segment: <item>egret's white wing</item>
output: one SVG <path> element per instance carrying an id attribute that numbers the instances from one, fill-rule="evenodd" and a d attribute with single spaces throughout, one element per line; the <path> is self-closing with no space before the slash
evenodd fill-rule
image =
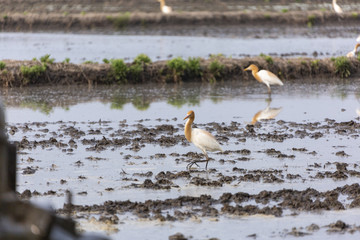
<path id="1" fill-rule="evenodd" d="M 196 128 L 193 128 L 192 131 L 191 136 L 191 140 L 194 145 L 199 148 L 203 150 L 212 152 L 215 151 L 222 151 L 220 144 L 217 141 L 213 135 L 212 135 L 208 132 L 204 130 Z"/>
<path id="2" fill-rule="evenodd" d="M 282 81 L 274 74 L 269 71 L 265 70 L 262 70 L 258 72 L 258 75 L 265 84 L 267 83 L 271 85 L 283 85 Z"/>

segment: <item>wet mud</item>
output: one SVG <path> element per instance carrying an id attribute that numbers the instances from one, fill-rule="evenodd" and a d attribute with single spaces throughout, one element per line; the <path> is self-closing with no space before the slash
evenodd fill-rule
<path id="1" fill-rule="evenodd" d="M 95 214 L 101 216 L 97 221 L 112 225 L 120 224 L 118 215 L 130 214 L 139 219 L 176 222 L 197 218 L 211 218 L 260 215 L 283 217 L 284 213 L 294 215 L 306 212 L 345 210 L 360 207 L 360 184 L 354 183 L 324 191 L 308 188 L 304 190 L 296 190 L 289 188 L 275 191 L 263 190 L 255 194 L 240 191 L 231 193 L 226 191 L 218 197 L 204 194 L 197 196 L 182 196 L 162 200 L 148 199 L 144 201 L 116 201 L 108 200 L 101 204 L 87 205 L 66 204 L 61 208 L 57 209 L 57 213 L 66 215 L 70 211 L 74 218 L 83 219 Z M 29 157 L 25 153 L 40 148 L 44 150 L 56 148 L 67 154 L 71 154 L 75 149 L 84 147 L 89 156 L 85 160 L 100 164 L 107 161 L 106 157 L 94 157 L 92 153 L 99 153 L 113 149 L 129 149 L 134 153 L 123 155 L 124 161 L 142 162 L 146 165 L 146 161 L 156 161 L 171 158 L 177 163 L 184 163 L 203 159 L 203 155 L 197 152 L 177 153 L 156 153 L 146 157 L 136 154 L 145 146 L 153 144 L 169 148 L 179 145 L 189 146 L 183 135 L 183 125 L 161 124 L 151 127 L 138 123 L 133 125 L 121 123 L 123 129 L 119 130 L 109 126 L 110 122 L 89 122 L 90 130 L 84 131 L 78 127 L 76 122 L 66 122 L 52 123 L 48 122 L 7 125 L 7 132 L 11 135 L 22 133 L 34 135 L 37 139 L 30 140 L 25 137 L 15 143 L 26 162 L 31 165 L 22 169 L 20 174 L 25 175 L 37 174 L 43 170 L 37 166 L 39 160 Z M 235 166 L 224 172 L 217 171 L 212 157 L 207 172 L 200 167 L 179 171 L 147 171 L 130 174 L 123 170 L 121 180 L 125 184 L 124 189 L 136 189 L 160 191 L 183 188 L 185 184 L 216 189 L 222 188 L 228 185 L 244 182 L 252 182 L 278 184 L 295 180 L 328 179 L 339 181 L 352 177 L 359 178 L 360 173 L 358 164 L 337 161 L 311 164 L 307 168 L 311 175 L 293 174 L 288 173 L 283 169 L 248 169 Z M 216 137 L 225 145 L 228 141 L 239 142 L 254 140 L 265 142 L 281 142 L 292 139 L 326 139 L 330 136 L 358 139 L 360 135 L 360 124 L 354 121 L 340 122 L 329 119 L 322 122 L 312 122 L 302 123 L 270 120 L 247 125 L 236 122 L 199 124 L 197 126 L 206 129 L 211 127 Z M 330 233 L 351 233 L 359 231 L 359 226 L 351 226 L 340 220 L 326 226 L 319 226 L 310 222 L 306 228 L 295 228 L 282 232 L 283 236 L 301 236 L 313 234 L 321 228 Z M 271 158 L 284 159 L 296 161 L 303 155 L 316 156 L 317 152 L 294 146 L 286 154 L 275 148 L 269 148 L 259 151 Z M 230 167 L 239 161 L 252 161 L 253 152 L 245 148 L 234 150 L 230 150 L 215 154 L 220 164 L 228 163 Z M 44 192 L 27 189 L 17 195 L 23 199 L 41 196 L 64 196 L 64 192 L 55 189 Z M 343 151 L 335 151 L 332 155 L 346 159 L 350 155 Z M 271 122 L 274 130 L 262 133 L 261 128 Z M 78 175 L 78 181 L 88 181 L 86 174 Z M 179 234 L 168 237 L 172 239 L 186 239 L 183 235 Z M 88 191 L 78 191 L 77 196 L 86 196 Z M 102 190 L 106 192 L 116 191 L 112 186 Z M 82 161 L 77 161 L 77 167 L 81 168 L 85 167 Z M 61 179 L 61 185 L 67 186 L 67 180 Z M 54 163 L 51 167 L 55 172 L 57 167 Z M 231 160 L 223 160 L 231 154 Z M 54 123 L 59 129 L 54 129 Z M 348 199 L 345 203 L 342 199 Z"/>
<path id="2" fill-rule="evenodd" d="M 120 79 L 118 70 L 110 64 L 89 63 L 83 64 L 59 63 L 46 63 L 44 70 L 31 72 L 25 72 L 23 68 L 32 69 L 44 66 L 40 61 L 22 61 L 4 60 L 5 68 L 0 71 L 0 84 L 4 87 L 43 86 L 68 85 L 87 85 L 91 87 L 95 85 L 151 83 L 166 83 L 199 82 L 234 81 L 253 81 L 252 74 L 243 70 L 251 64 L 255 64 L 261 69 L 267 69 L 278 75 L 281 79 L 287 82 L 309 83 L 339 83 L 339 77 L 343 79 L 351 78 L 356 80 L 359 75 L 360 63 L 357 59 L 347 59 L 343 66 L 340 68 L 335 65 L 335 58 L 329 59 L 328 58 L 315 60 L 311 58 L 275 58 L 258 57 L 235 59 L 216 56 L 209 59 L 199 59 L 200 66 L 199 71 L 195 73 L 187 70 L 175 71 L 169 67 L 168 61 L 160 61 L 142 65 L 141 71 L 135 74 L 125 69 Z M 134 63 L 127 63 L 125 67 L 130 69 Z M 214 70 L 213 65 L 219 66 Z"/>

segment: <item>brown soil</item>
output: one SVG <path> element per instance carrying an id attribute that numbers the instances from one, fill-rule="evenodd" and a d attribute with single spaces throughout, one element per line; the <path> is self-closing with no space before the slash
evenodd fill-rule
<path id="1" fill-rule="evenodd" d="M 343 210 L 346 208 L 338 200 L 339 193 L 342 193 L 353 199 L 360 191 L 360 184 L 353 184 L 343 186 L 330 191 L 322 192 L 310 188 L 300 191 L 289 189 L 285 189 L 273 192 L 264 190 L 257 194 L 252 195 L 247 193 L 241 192 L 233 194 L 229 193 L 225 193 L 217 199 L 215 199 L 208 195 L 202 195 L 199 197 L 181 196 L 175 199 L 157 200 L 146 200 L 145 202 L 119 201 L 107 201 L 102 204 L 98 204 L 90 206 L 86 205 L 73 205 L 65 204 L 62 209 L 58 209 L 58 213 L 65 214 L 70 207 L 74 212 L 86 212 L 106 214 L 112 215 L 130 212 L 139 217 L 154 220 L 158 219 L 162 221 L 179 221 L 188 219 L 199 214 L 204 217 L 217 217 L 222 214 L 228 215 L 243 216 L 258 214 L 273 215 L 277 217 L 282 216 L 283 211 L 287 209 L 296 211 Z M 261 208 L 255 205 L 243 205 L 252 200 L 265 205 L 276 204 L 271 207 L 266 206 Z M 161 215 L 161 213 L 169 209 L 174 210 L 174 214 Z M 183 210 L 183 206 L 191 206 L 192 210 Z M 220 211 L 214 207 L 221 203 Z"/>
<path id="2" fill-rule="evenodd" d="M 54 0 L 50 1 L 28 0 L 0 0 L 0 4 L 2 7 L 2 11 L 6 13 L 13 12 L 49 13 L 58 12 L 62 13 L 99 12 L 113 13 L 122 12 L 159 12 L 159 3 L 155 0 L 106 0 L 102 1 L 90 0 Z M 235 9 L 244 10 L 262 11 L 265 9 L 275 9 L 280 6 L 280 9 L 297 10 L 302 8 L 297 0 L 273 0 L 269 1 L 259 0 L 244 0 L 240 1 L 236 0 L 166 0 L 166 4 L 172 7 L 175 12 L 194 11 L 230 11 Z M 300 2 L 310 10 L 324 8 L 325 5 L 329 11 L 331 7 L 331 1 L 326 6 L 323 0 L 304 0 Z M 358 3 L 356 0 L 342 0 L 339 4 L 342 6 L 352 6 L 354 11 Z"/>
<path id="3" fill-rule="evenodd" d="M 198 75 L 185 71 L 178 73 L 174 73 L 167 65 L 167 61 L 160 61 L 145 65 L 139 74 L 127 73 L 125 77 L 121 79 L 117 79 L 114 71 L 110 64 L 99 64 L 95 63 L 85 64 L 58 63 L 46 64 L 46 71 L 35 74 L 25 74 L 21 69 L 22 66 L 32 67 L 36 65 L 41 66 L 42 63 L 35 61 L 21 61 L 3 60 L 6 65 L 4 70 L 0 71 L 0 84 L 4 87 L 13 87 L 39 85 L 61 85 L 88 84 L 90 87 L 97 84 L 132 83 L 153 83 L 186 82 L 196 82 L 203 81 L 207 82 L 218 81 L 254 81 L 250 72 L 242 71 L 251 64 L 255 64 L 261 69 L 266 69 L 271 71 L 280 77 L 284 82 L 299 81 L 319 82 L 339 82 L 339 77 L 343 77 L 331 59 L 322 59 L 316 60 L 309 58 L 297 58 L 293 59 L 273 58 L 273 63 L 266 61 L 264 57 L 260 57 L 237 59 L 230 59 L 221 57 L 217 57 L 206 60 L 201 59 L 201 69 L 202 75 Z M 359 76 L 360 62 L 356 59 L 349 59 L 349 66 L 345 68 L 349 70 L 349 77 L 355 78 Z M 224 68 L 218 71 L 211 70 L 209 66 L 215 61 Z"/>
<path id="4" fill-rule="evenodd" d="M 333 26 L 342 27 L 342 31 L 338 33 L 352 31 L 357 27 L 360 21 L 360 17 L 350 12 L 346 13 L 341 17 L 332 12 L 314 11 L 295 11 L 283 13 L 284 12 L 241 12 L 237 11 L 225 12 L 188 12 L 174 13 L 170 15 L 164 15 L 160 13 L 153 13 L 137 12 L 129 14 L 99 13 L 77 14 L 49 13 L 50 14 L 32 13 L 25 14 L 21 13 L 9 13 L 0 18 L 0 31 L 46 31 L 51 32 L 55 31 L 72 32 L 101 32 L 99 33 L 130 32 L 140 34 L 151 31 L 161 31 L 164 33 L 176 35 L 188 33 L 182 28 L 189 29 L 196 28 L 201 31 L 197 34 L 206 34 L 206 27 L 211 33 L 211 28 L 235 27 L 239 29 L 253 27 L 270 28 L 295 27 L 326 27 Z M 203 32 L 200 28 L 205 28 Z"/>

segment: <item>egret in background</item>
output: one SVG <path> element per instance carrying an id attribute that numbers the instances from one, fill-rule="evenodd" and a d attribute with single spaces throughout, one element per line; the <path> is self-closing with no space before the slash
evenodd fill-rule
<path id="1" fill-rule="evenodd" d="M 207 169 L 209 158 L 207 154 L 207 151 L 213 152 L 218 151 L 224 152 L 218 142 L 212 134 L 204 130 L 196 128 L 192 128 L 192 122 L 193 124 L 195 118 L 195 114 L 194 111 L 189 111 L 184 119 L 188 119 L 185 125 L 185 129 L 184 131 L 186 139 L 190 142 L 191 142 L 202 151 L 206 158 L 206 164 L 205 169 Z M 193 164 L 197 164 L 195 163 L 201 161 L 194 161 L 190 163 L 189 163 L 187 167 L 189 170 Z"/>
<path id="2" fill-rule="evenodd" d="M 158 0 L 159 3 L 160 1 L 160 8 L 162 12 L 162 13 L 167 14 L 171 13 L 172 12 L 172 8 L 168 6 L 165 5 L 165 0 Z"/>
<path id="3" fill-rule="evenodd" d="M 360 45 L 360 43 L 358 43 L 354 46 L 356 47 L 353 49 L 354 50 L 346 54 L 348 55 L 345 55 L 349 58 L 357 57 L 357 50 Z"/>
<path id="4" fill-rule="evenodd" d="M 271 94 L 271 90 L 270 85 L 283 85 L 282 81 L 274 74 L 272 72 L 265 70 L 259 70 L 257 66 L 253 64 L 250 65 L 250 66 L 245 69 L 244 70 L 244 71 L 248 71 L 251 70 L 252 72 L 252 74 L 256 80 L 260 82 L 265 84 L 268 88 L 268 93 Z"/>
<path id="5" fill-rule="evenodd" d="M 332 0 L 332 4 L 334 11 L 338 14 L 342 14 L 343 12 L 343 11 L 339 5 L 337 4 L 336 0 Z"/>

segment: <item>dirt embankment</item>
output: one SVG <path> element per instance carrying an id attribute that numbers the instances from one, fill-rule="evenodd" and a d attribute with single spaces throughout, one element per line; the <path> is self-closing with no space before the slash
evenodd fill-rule
<path id="1" fill-rule="evenodd" d="M 89 13 L 100 12 L 108 13 L 129 12 L 159 12 L 159 2 L 156 0 L 105 0 L 101 1 L 95 0 L 53 0 L 49 1 L 29 0 L 0 0 L 1 11 L 5 13 L 13 12 L 24 13 L 22 12 L 35 13 L 76 13 L 85 12 Z M 166 4 L 172 7 L 174 12 L 195 11 L 232 11 L 236 10 L 257 11 L 279 11 L 286 9 L 290 11 L 298 10 L 331 10 L 331 1 L 317 0 L 272 0 L 270 1 L 258 0 L 176 0 L 166 0 Z M 344 10 L 349 10 L 354 11 L 359 10 L 359 5 L 357 0 L 341 0 L 339 3 Z"/>
<path id="2" fill-rule="evenodd" d="M 174 27 L 173 31 L 179 31 L 178 27 L 183 26 L 187 28 L 192 27 L 219 27 L 224 26 L 228 27 L 233 26 L 240 28 L 258 27 L 267 28 L 291 27 L 292 26 L 310 28 L 314 26 L 334 26 L 341 27 L 346 25 L 346 29 L 358 26 L 360 22 L 360 16 L 356 13 L 345 13 L 340 17 L 336 14 L 331 12 L 317 11 L 311 11 L 305 12 L 301 11 L 285 12 L 242 12 L 238 11 L 224 12 L 188 12 L 174 13 L 166 15 L 159 13 L 149 13 L 139 12 L 114 14 L 116 13 L 102 13 L 74 14 L 52 13 L 48 14 L 30 13 L 12 13 L 4 14 L 0 19 L 0 31 L 42 31 L 87 32 L 104 32 L 108 33 L 134 31 L 139 33 L 153 29 L 158 30 L 169 30 Z"/>
<path id="3" fill-rule="evenodd" d="M 225 58 L 220 56 L 216 56 L 206 60 L 198 58 L 192 62 L 183 60 L 179 58 L 168 61 L 161 61 L 145 64 L 125 63 L 121 60 L 117 63 L 98 64 L 98 63 L 77 64 L 65 63 L 46 63 L 38 61 L 18 61 L 6 60 L 2 61 L 4 67 L 0 71 L 0 84 L 4 87 L 12 87 L 42 85 L 58 85 L 87 84 L 90 86 L 100 84 L 152 83 L 187 82 L 198 82 L 202 81 L 206 82 L 225 81 L 235 80 L 236 81 L 254 81 L 250 73 L 243 70 L 251 64 L 255 64 L 261 69 L 266 69 L 271 71 L 287 82 L 292 81 L 337 81 L 341 78 L 353 78 L 359 76 L 360 62 L 358 59 L 350 59 L 343 57 L 328 59 L 296 58 L 291 59 L 275 58 L 268 56 L 238 59 Z"/>

